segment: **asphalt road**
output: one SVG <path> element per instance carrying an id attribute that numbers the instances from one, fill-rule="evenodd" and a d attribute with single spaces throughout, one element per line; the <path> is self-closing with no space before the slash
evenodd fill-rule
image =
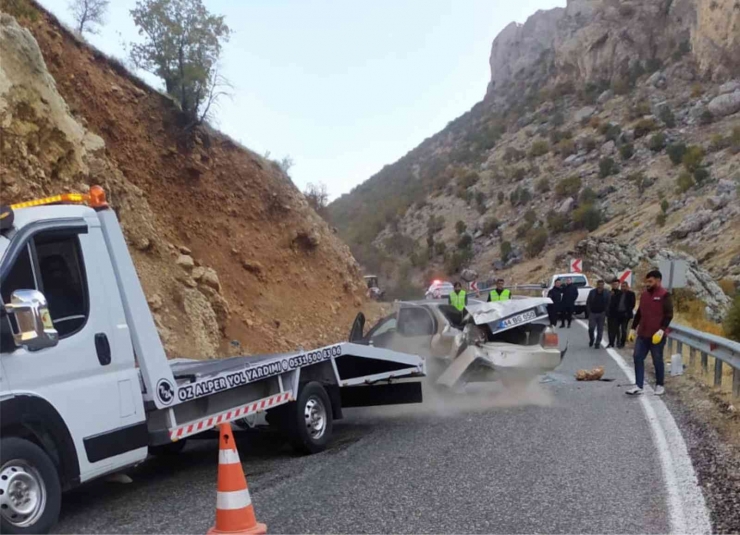
<path id="1" fill-rule="evenodd" d="M 329 451 L 307 457 L 297 456 L 271 432 L 245 434 L 239 448 L 258 518 L 273 533 L 439 533 L 443 532 L 510 533 L 666 533 L 672 529 L 670 488 L 646 413 L 638 401 L 623 394 L 629 379 L 604 349 L 589 350 L 585 331 L 575 324 L 571 330 L 559 330 L 563 344 L 567 338 L 570 348 L 561 367 L 525 391 L 506 391 L 499 385 L 477 385 L 466 395 L 431 399 L 420 406 L 347 410 L 345 419 L 335 423 L 335 438 Z M 170 459 L 154 459 L 130 472 L 133 484 L 93 483 L 65 496 L 58 531 L 65 533 L 205 533 L 213 524 L 216 486 L 217 444 L 215 440 L 192 441 L 183 453 Z M 575 370 L 603 365 L 611 382 L 575 382 Z"/>

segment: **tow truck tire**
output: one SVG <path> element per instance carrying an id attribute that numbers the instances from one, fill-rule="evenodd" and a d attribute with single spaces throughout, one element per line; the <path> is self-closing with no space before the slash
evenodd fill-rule
<path id="1" fill-rule="evenodd" d="M 61 504 L 61 487 L 58 473 L 54 464 L 45 451 L 30 441 L 15 437 L 11 437 L 0 440 L 0 533 L 7 534 L 48 533 L 58 520 Z"/>
<path id="2" fill-rule="evenodd" d="M 268 422 L 277 426 L 286 436 L 291 444 L 297 451 L 308 454 L 318 453 L 325 450 L 331 438 L 333 426 L 332 407 L 329 395 L 321 384 L 317 382 L 309 382 L 301 387 L 297 401 L 282 406 L 268 414 Z"/>
<path id="3" fill-rule="evenodd" d="M 166 444 L 161 445 L 157 446 L 149 446 L 149 454 L 155 456 L 171 456 L 179 454 L 184 448 L 188 439 L 180 439 L 180 440 Z"/>

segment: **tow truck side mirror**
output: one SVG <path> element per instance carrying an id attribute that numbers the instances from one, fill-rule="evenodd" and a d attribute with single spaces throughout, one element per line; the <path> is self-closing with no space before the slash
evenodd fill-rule
<path id="1" fill-rule="evenodd" d="M 56 346 L 59 340 L 58 332 L 54 328 L 48 309 L 47 301 L 43 294 L 35 290 L 17 290 L 12 293 L 10 303 L 5 305 L 5 312 L 14 316 L 18 332 L 13 332 L 13 336 L 16 346 L 25 347 L 29 352 Z"/>

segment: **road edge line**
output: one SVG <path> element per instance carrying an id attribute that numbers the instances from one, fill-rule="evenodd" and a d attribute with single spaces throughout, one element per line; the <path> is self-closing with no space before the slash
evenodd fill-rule
<path id="1" fill-rule="evenodd" d="M 712 533 L 712 528 L 708 509 L 683 436 L 666 404 L 659 397 L 652 395 L 643 395 L 639 397 L 659 457 L 664 478 L 664 482 L 668 497 L 667 503 L 670 516 L 671 532 L 676 534 L 693 533 Z M 613 349 L 605 349 L 606 342 L 602 340 L 602 346 L 632 384 L 635 382 L 634 370 L 627 364 L 622 355 Z M 652 394 L 653 390 L 649 385 L 645 385 L 647 394 Z M 587 329 L 587 324 L 581 320 L 577 320 L 578 324 Z"/>

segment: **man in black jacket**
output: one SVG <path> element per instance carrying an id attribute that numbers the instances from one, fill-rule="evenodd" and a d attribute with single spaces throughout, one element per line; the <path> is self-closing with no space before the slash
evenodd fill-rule
<path id="1" fill-rule="evenodd" d="M 586 306 L 589 320 L 589 347 L 599 348 L 602 340 L 603 334 L 605 316 L 609 306 L 610 293 L 605 288 L 605 284 L 604 280 L 599 280 L 595 289 L 591 290 L 588 297 Z M 593 335 L 596 330 L 596 336 Z"/>
<path id="2" fill-rule="evenodd" d="M 621 315 L 617 308 L 620 303 L 621 297 L 620 282 L 616 278 L 611 281 L 611 296 L 607 313 L 608 343 L 607 348 L 612 348 L 619 343 L 619 331 L 621 323 Z"/>
<path id="3" fill-rule="evenodd" d="M 575 309 L 575 304 L 578 298 L 578 290 L 577 286 L 573 284 L 571 278 L 567 278 L 565 286 L 561 289 L 563 290 L 562 305 L 561 328 L 565 327 L 566 320 L 568 328 L 571 328 L 572 319 Z"/>
<path id="4" fill-rule="evenodd" d="M 619 332 L 617 340 L 617 348 L 624 348 L 627 339 L 629 322 L 633 318 L 636 301 L 636 297 L 635 292 L 631 290 L 628 282 L 624 281 L 621 286 L 620 296 L 618 300 L 617 309 L 619 316 Z"/>
<path id="5" fill-rule="evenodd" d="M 551 299 L 553 303 L 547 306 L 551 328 L 557 326 L 558 317 L 560 317 L 562 313 L 562 309 L 563 291 L 560 279 L 556 279 L 553 287 L 548 291 L 547 297 Z"/>

